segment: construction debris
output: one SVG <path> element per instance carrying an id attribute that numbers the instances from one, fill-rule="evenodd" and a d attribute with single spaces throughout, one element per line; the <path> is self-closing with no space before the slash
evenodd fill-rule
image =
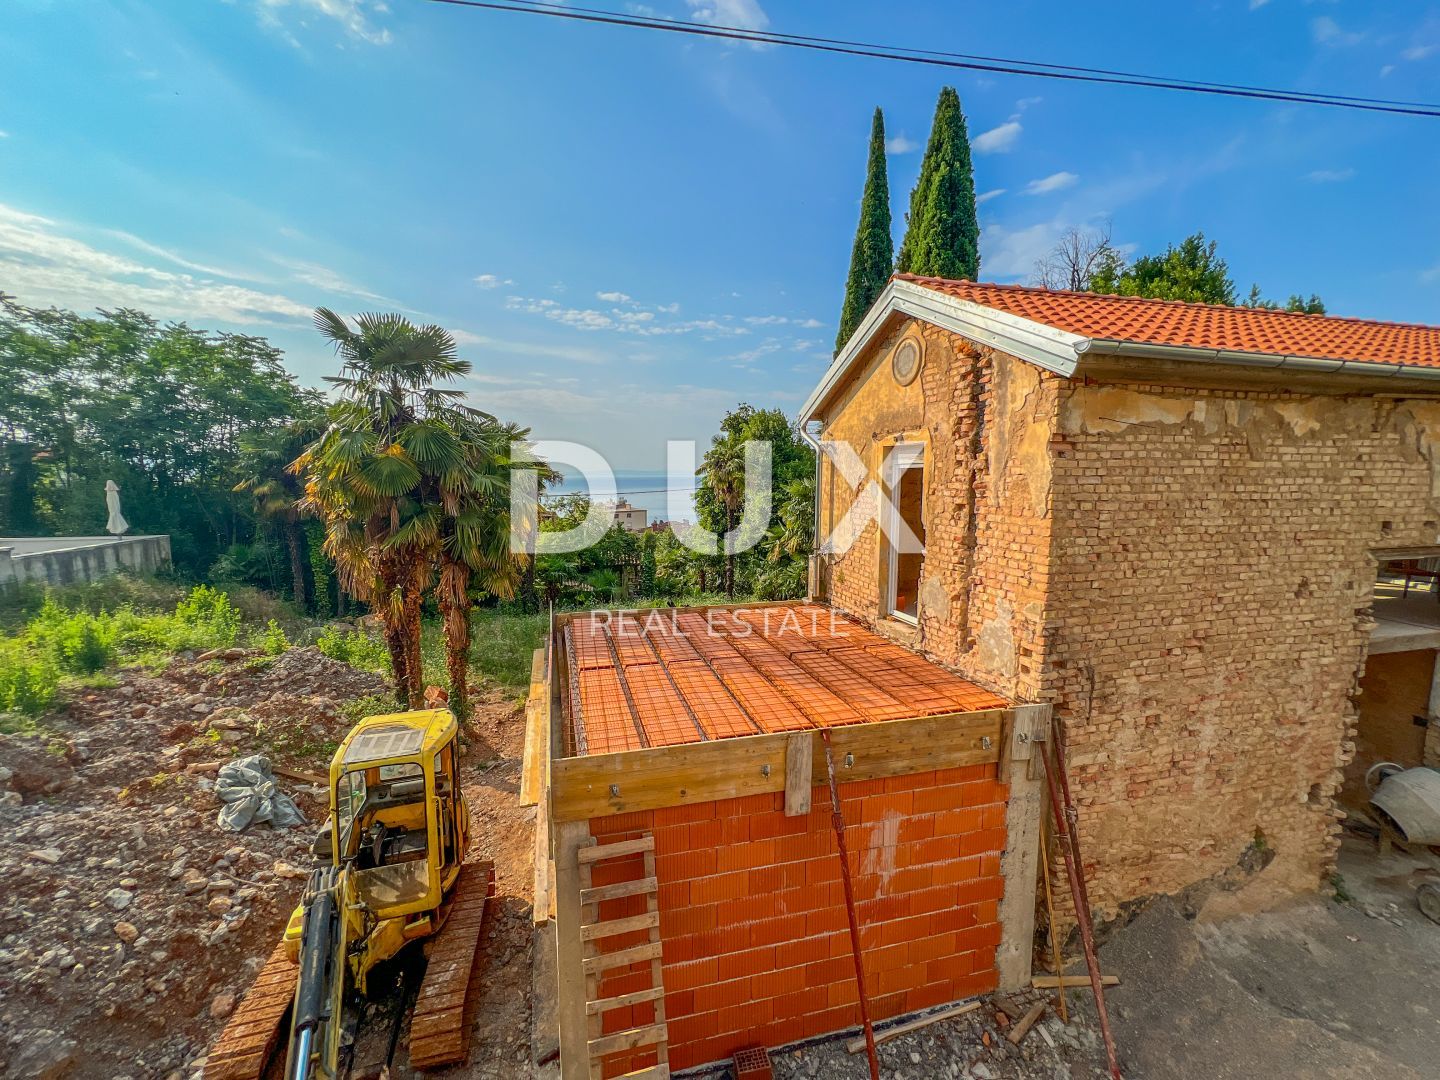
<path id="1" fill-rule="evenodd" d="M 215 785 L 215 795 L 223 804 L 217 815 L 217 825 L 231 832 L 242 832 L 253 823 L 267 823 L 276 828 L 285 828 L 305 824 L 305 819 L 293 800 L 279 789 L 268 758 L 262 755 L 250 755 L 221 766 Z"/>

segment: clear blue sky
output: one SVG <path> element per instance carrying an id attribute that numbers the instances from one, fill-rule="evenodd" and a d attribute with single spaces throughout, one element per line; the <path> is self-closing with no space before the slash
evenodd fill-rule
<path id="1" fill-rule="evenodd" d="M 938 88 L 957 85 L 977 144 L 984 278 L 1021 282 L 1066 226 L 1112 220 L 1116 242 L 1146 252 L 1201 228 L 1218 242 L 1243 293 L 1255 281 L 1270 296 L 1319 292 L 1335 313 L 1440 324 L 1440 121 L 953 72 L 392 0 L 5 0 L 0 75 L 0 288 L 27 303 L 89 308 L 129 305 L 205 327 L 270 335 L 301 380 L 314 385 L 334 364 L 308 325 L 308 308 L 398 309 L 450 326 L 475 364 L 474 403 L 533 426 L 537 436 L 590 442 L 622 469 L 663 468 L 666 437 L 707 439 L 725 409 L 741 399 L 793 412 L 828 363 L 856 218 L 872 107 L 883 106 L 894 148 L 889 162 L 898 240 Z M 821 3 L 796 0 L 650 0 L 662 14 L 917 46 L 1391 98 L 1440 99 L 1440 3 L 1246 0 L 1199 3 Z"/>

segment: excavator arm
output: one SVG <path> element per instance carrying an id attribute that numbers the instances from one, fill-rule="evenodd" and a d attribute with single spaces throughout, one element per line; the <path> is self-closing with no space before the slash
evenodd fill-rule
<path id="1" fill-rule="evenodd" d="M 299 956 L 299 966 L 284 1080 L 338 1080 L 345 997 L 349 980 L 348 957 L 353 931 L 349 867 L 330 867 L 313 870 L 302 900 L 304 914 Z"/>

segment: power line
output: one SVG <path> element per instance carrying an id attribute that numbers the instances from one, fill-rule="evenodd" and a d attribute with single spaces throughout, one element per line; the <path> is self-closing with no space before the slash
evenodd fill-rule
<path id="1" fill-rule="evenodd" d="M 1157 76 L 1099 68 L 970 55 L 879 44 L 641 16 L 600 9 L 573 7 L 533 0 L 427 0 L 432 3 L 492 11 L 528 14 L 583 22 L 780 46 L 930 66 L 1076 82 L 1171 90 L 1218 96 L 1327 106 L 1361 111 L 1440 118 L 1440 104 L 1290 90 Z"/>

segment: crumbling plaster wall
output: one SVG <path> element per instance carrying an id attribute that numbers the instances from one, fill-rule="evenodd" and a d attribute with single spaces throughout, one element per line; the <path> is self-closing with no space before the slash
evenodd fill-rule
<path id="1" fill-rule="evenodd" d="M 1048 562 L 1052 456 L 1049 444 L 1058 405 L 1059 379 L 1028 364 L 924 323 L 909 319 L 874 347 L 865 367 L 826 425 L 824 438 L 847 442 L 865 463 L 869 480 L 882 484 L 884 457 L 898 440 L 924 442 L 926 551 L 919 594 L 918 626 L 913 630 L 880 615 L 888 552 L 873 519 L 846 553 L 835 555 L 830 576 L 831 602 L 899 641 L 1018 701 L 1035 701 L 1041 690 L 1041 655 Z M 861 496 L 827 461 L 822 480 L 822 533 L 829 534 Z M 925 346 L 920 378 L 903 387 L 889 373 L 890 353 L 904 335 L 919 335 Z"/>
<path id="2" fill-rule="evenodd" d="M 1248 845 L 1261 845 L 1275 857 L 1249 888 L 1254 902 L 1316 887 L 1332 866 L 1339 830 L 1333 799 L 1353 750 L 1357 682 L 1365 654 L 1377 548 L 1434 545 L 1440 535 L 1440 476 L 1433 447 L 1440 434 L 1440 403 L 1075 382 L 1062 389 L 1052 491 L 1052 582 L 1048 602 L 1046 695 L 1065 719 L 1093 903 L 1104 913 L 1130 898 L 1175 891 L 1234 865 Z"/>

